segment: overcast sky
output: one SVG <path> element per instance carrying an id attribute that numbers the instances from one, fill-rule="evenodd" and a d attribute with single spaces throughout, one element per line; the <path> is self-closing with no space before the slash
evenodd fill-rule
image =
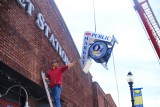
<path id="1" fill-rule="evenodd" d="M 134 88 L 139 88 L 143 87 L 142 91 L 143 101 L 145 107 L 160 107 L 160 64 L 157 58 L 146 33 L 143 27 L 139 17 L 136 11 L 134 10 L 132 0 L 94 0 L 95 2 L 96 33 L 98 33 L 110 36 L 114 35 L 120 44 L 116 44 L 113 50 L 113 56 L 109 59 L 108 66 L 109 69 L 107 70 L 99 64 L 93 61 L 90 71 L 93 77 L 93 81 L 97 81 L 105 93 L 110 93 L 112 96 L 115 102 L 118 107 L 131 107 L 131 103 L 129 86 L 126 80 L 127 73 L 130 71 L 133 73 L 135 79 L 134 84 Z M 95 32 L 94 19 L 93 0 L 55 0 L 71 34 L 81 56 L 84 31 L 90 31 Z M 160 24 L 160 0 L 148 0 L 154 12 L 157 19 Z M 117 80 L 118 88 L 116 82 L 116 78 Z M 114 57 L 114 63 L 112 62 Z M 115 64 L 115 70 L 113 69 Z"/>

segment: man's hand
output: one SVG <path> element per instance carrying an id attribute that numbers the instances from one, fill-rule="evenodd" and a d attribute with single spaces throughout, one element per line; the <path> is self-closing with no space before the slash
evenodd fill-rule
<path id="1" fill-rule="evenodd" d="M 48 82 L 49 80 L 50 79 L 46 77 L 45 80 L 46 81 Z"/>
<path id="2" fill-rule="evenodd" d="M 67 65 L 69 69 L 70 68 L 73 67 L 78 61 L 77 59 L 77 61 L 73 61 L 73 62 Z"/>

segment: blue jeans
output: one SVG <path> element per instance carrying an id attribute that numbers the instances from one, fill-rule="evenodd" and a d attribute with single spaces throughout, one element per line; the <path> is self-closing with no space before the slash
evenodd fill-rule
<path id="1" fill-rule="evenodd" d="M 53 98 L 55 105 L 55 107 L 61 107 L 60 99 L 62 88 L 60 85 L 55 85 L 52 89 L 51 87 L 52 97 Z"/>

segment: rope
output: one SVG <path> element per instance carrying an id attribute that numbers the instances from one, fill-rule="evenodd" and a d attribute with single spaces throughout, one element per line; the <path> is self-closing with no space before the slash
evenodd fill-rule
<path id="1" fill-rule="evenodd" d="M 116 71 L 114 59 L 113 53 L 112 51 L 113 63 L 115 75 L 116 86 L 118 95 L 118 101 L 119 107 L 120 107 L 119 95 L 119 91 L 117 79 Z M 94 21 L 95 31 L 96 33 L 96 23 L 95 10 L 95 5 L 94 0 L 93 1 L 93 5 L 94 17 Z M 108 70 L 108 68 L 104 65 L 102 64 L 105 69 Z"/>
<path id="2" fill-rule="evenodd" d="M 112 51 L 113 63 L 115 75 L 115 78 L 117 90 L 118 96 L 118 101 L 119 107 L 120 107 L 119 96 L 119 92 L 117 80 L 116 70 L 114 60 L 113 52 Z M 96 31 L 96 22 L 95 9 L 95 5 L 94 0 L 93 1 L 93 7 L 94 17 L 94 21 L 95 33 Z M 106 66 L 102 64 L 105 69 L 108 70 L 108 68 Z"/>
<path id="3" fill-rule="evenodd" d="M 94 21 L 95 33 L 96 31 L 96 23 L 95 10 L 95 4 L 94 0 L 93 1 L 93 7 L 94 17 Z"/>
<path id="4" fill-rule="evenodd" d="M 119 107 L 120 107 L 119 95 L 119 91 L 117 79 L 117 75 L 116 71 L 114 58 L 113 51 L 112 52 L 113 63 L 115 76 L 116 85 L 118 96 L 118 103 Z"/>

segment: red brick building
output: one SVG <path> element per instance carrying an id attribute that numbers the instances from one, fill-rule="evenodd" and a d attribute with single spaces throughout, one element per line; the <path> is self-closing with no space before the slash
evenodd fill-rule
<path id="1" fill-rule="evenodd" d="M 93 104 L 94 106 L 92 107 L 117 107 L 110 94 L 105 94 L 103 90 L 101 88 L 97 82 L 93 82 Z"/>
<path id="2" fill-rule="evenodd" d="M 27 98 L 30 107 L 49 107 L 45 90 L 44 89 L 41 76 L 41 71 L 47 71 L 50 67 L 51 62 L 53 59 L 57 59 L 60 61 L 60 65 L 63 65 L 78 59 L 80 58 L 79 54 L 65 23 L 54 1 L 52 0 L 26 0 L 24 3 L 24 0 L 0 0 L 0 98 L 0 107 L 17 107 L 21 106 L 23 107 Z M 80 64 L 78 64 L 64 74 L 63 81 L 63 89 L 62 93 L 61 100 L 63 107 L 115 107 L 117 107 L 113 105 L 109 106 L 102 106 L 101 99 L 99 99 L 99 94 L 105 95 L 105 93 L 97 93 L 97 96 L 94 95 L 95 91 L 93 91 L 92 77 L 91 74 L 85 74 L 82 70 Z M 99 105 L 95 106 L 94 99 L 97 99 L 98 104 Z M 1 97 L 7 90 L 9 91 L 5 96 Z M 20 88 L 21 85 L 24 88 Z M 103 98 L 107 100 L 107 97 Z M 112 99 L 111 97 L 108 99 Z"/>

